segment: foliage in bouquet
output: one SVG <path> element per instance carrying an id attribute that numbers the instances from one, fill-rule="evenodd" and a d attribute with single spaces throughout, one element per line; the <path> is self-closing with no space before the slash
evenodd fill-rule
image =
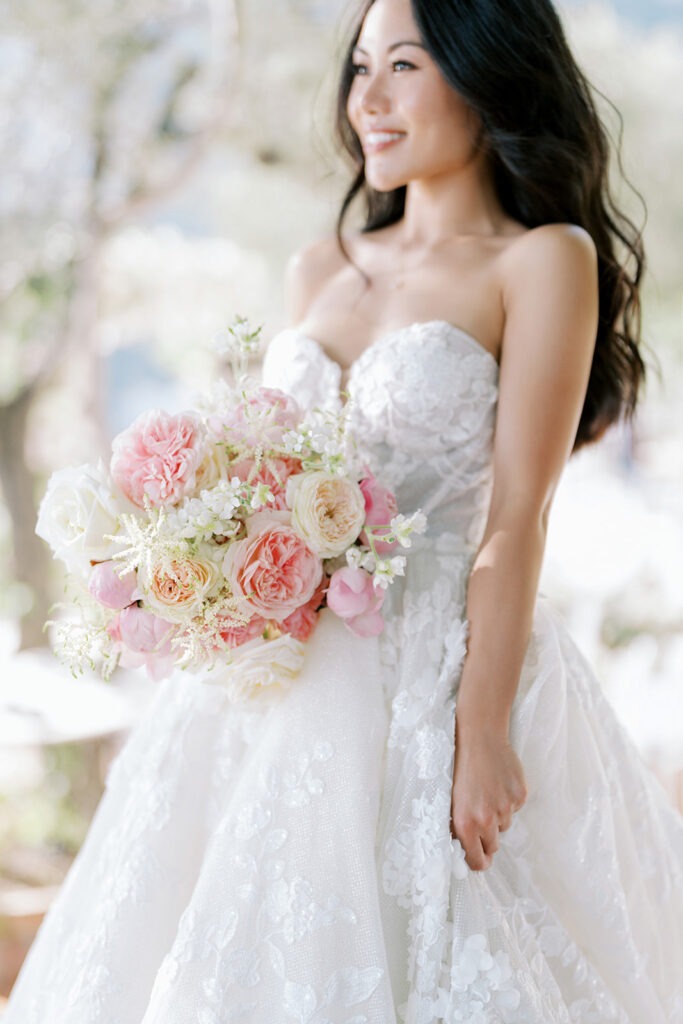
<path id="1" fill-rule="evenodd" d="M 176 668 L 220 668 L 215 681 L 226 679 L 226 667 L 238 665 L 243 689 L 295 676 L 322 607 L 328 606 L 355 635 L 375 636 L 384 628 L 381 609 L 388 584 L 404 572 L 405 558 L 396 549 L 411 546 L 411 533 L 424 531 L 426 520 L 420 511 L 406 517 L 399 512 L 394 495 L 360 464 L 345 409 L 338 413 L 317 409 L 305 416 L 293 397 L 277 389 L 262 387 L 247 374 L 247 359 L 258 347 L 260 332 L 239 317 L 216 342 L 220 352 L 232 361 L 233 382 L 220 381 L 196 410 L 173 415 L 158 409 L 143 414 L 113 440 L 110 464 L 64 469 L 52 475 L 41 506 L 37 529 L 76 581 L 76 615 L 57 623 L 57 646 L 75 670 L 97 665 L 106 677 L 118 666 L 144 666 L 157 679 Z"/>

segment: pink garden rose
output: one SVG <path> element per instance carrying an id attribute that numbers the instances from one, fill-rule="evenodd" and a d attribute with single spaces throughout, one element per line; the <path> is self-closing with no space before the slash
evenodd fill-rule
<path id="1" fill-rule="evenodd" d="M 300 641 L 305 642 L 309 639 L 316 626 L 318 618 L 318 610 L 323 601 L 326 579 L 323 579 L 308 603 L 295 610 L 281 624 L 282 630 Z"/>
<path id="2" fill-rule="evenodd" d="M 284 456 L 280 457 L 265 458 L 257 469 L 255 460 L 246 458 L 231 463 L 229 467 L 230 476 L 236 476 L 241 480 L 255 486 L 262 483 L 270 487 L 275 501 L 267 503 L 269 508 L 281 510 L 287 509 L 286 496 L 286 484 L 290 475 L 301 473 L 301 461 L 293 457 Z"/>
<path id="3" fill-rule="evenodd" d="M 343 619 L 348 629 L 355 634 L 362 637 L 375 636 L 382 632 L 385 623 L 380 611 L 386 592 L 382 589 L 376 590 L 371 575 L 363 569 L 346 566 L 335 571 L 332 575 L 327 593 L 327 605 L 337 615 Z"/>
<path id="4" fill-rule="evenodd" d="M 230 648 L 234 648 L 250 641 L 262 635 L 268 621 L 261 616 L 255 615 L 245 624 L 241 626 L 227 625 L 223 628 L 218 629 L 219 634 L 224 643 Z"/>
<path id="5" fill-rule="evenodd" d="M 91 595 L 101 604 L 108 608 L 116 610 L 124 609 L 135 601 L 139 595 L 137 588 L 137 578 L 135 572 L 129 572 L 120 577 L 118 573 L 116 564 L 112 559 L 97 564 L 92 568 L 88 584 L 88 589 Z"/>
<path id="6" fill-rule="evenodd" d="M 245 400 L 240 403 L 218 423 L 215 417 L 210 420 L 210 427 L 218 439 L 224 439 L 228 442 L 240 443 L 253 447 L 258 444 L 280 445 L 284 435 L 287 431 L 296 427 L 300 421 L 302 413 L 294 398 L 277 388 L 259 387 Z"/>
<path id="7" fill-rule="evenodd" d="M 206 454 L 205 434 L 199 418 L 190 413 L 171 415 L 161 410 L 154 410 L 142 414 L 124 431 L 115 438 L 112 445 L 111 475 L 121 490 L 137 507 L 144 507 L 145 495 L 153 506 L 173 505 L 181 501 L 183 497 L 193 492 L 196 486 L 196 473 Z"/>
<path id="8" fill-rule="evenodd" d="M 236 596 L 245 598 L 257 614 L 280 622 L 302 605 L 311 599 L 323 573 L 321 561 L 291 526 L 289 513 L 281 511 L 256 512 L 248 521 L 246 538 L 230 545 L 223 562 L 223 572 Z"/>
<path id="9" fill-rule="evenodd" d="M 374 476 L 371 474 L 360 481 L 359 485 L 365 501 L 365 522 L 367 526 L 388 526 L 392 518 L 398 514 L 398 507 L 395 495 L 389 489 L 378 482 Z M 378 554 L 384 556 L 395 550 L 398 545 L 398 541 L 390 542 L 381 541 L 376 539 L 374 543 Z M 364 530 L 360 536 L 362 543 L 368 544 L 367 534 Z"/>

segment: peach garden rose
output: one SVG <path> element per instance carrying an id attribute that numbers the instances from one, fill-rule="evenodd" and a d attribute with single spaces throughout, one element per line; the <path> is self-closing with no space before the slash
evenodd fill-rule
<path id="1" fill-rule="evenodd" d="M 144 595 L 145 603 L 154 611 L 165 619 L 182 622 L 194 613 L 199 612 L 206 597 L 218 585 L 220 580 L 218 568 L 210 559 L 188 556 L 171 560 L 168 566 L 154 566 L 150 573 L 142 565 L 139 571 L 139 583 Z"/>
<path id="2" fill-rule="evenodd" d="M 322 578 L 323 570 L 320 559 L 292 527 L 289 513 L 282 511 L 269 511 L 253 514 L 248 521 L 246 538 L 230 545 L 223 561 L 223 572 L 235 596 L 243 599 L 257 614 L 280 622 L 311 599 Z"/>

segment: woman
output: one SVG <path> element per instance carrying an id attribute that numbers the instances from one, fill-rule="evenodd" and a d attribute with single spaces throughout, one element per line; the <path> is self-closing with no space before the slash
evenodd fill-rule
<path id="1" fill-rule="evenodd" d="M 264 382 L 291 390 L 302 404 L 340 407 L 344 392 L 370 468 L 397 491 L 401 508 L 423 507 L 430 526 L 416 542 L 407 577 L 388 591 L 385 632 L 376 638 L 359 639 L 323 611 L 298 684 L 283 694 L 235 707 L 211 687 L 170 679 L 120 755 L 84 848 L 28 959 L 5 1018 L 12 1024 L 165 1024 L 245 1022 L 542 1024 L 604 1022 L 667 1024 L 683 1021 L 683 826 L 613 716 L 598 683 L 551 608 L 536 593 L 551 500 L 566 458 L 634 406 L 644 367 L 638 352 L 638 287 L 643 261 L 639 238 L 607 197 L 605 136 L 552 6 L 543 0 L 499 4 L 485 0 L 377 0 L 365 4 L 342 71 L 339 125 L 358 172 L 341 214 L 359 191 L 367 198 L 367 221 L 362 232 L 313 244 L 292 259 L 288 274 L 291 327 L 274 337 L 265 358 Z M 618 243 L 635 264 L 631 272 L 614 254 Z"/>

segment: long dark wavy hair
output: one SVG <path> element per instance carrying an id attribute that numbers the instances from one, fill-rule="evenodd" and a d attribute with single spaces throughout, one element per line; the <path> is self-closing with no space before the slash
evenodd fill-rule
<path id="1" fill-rule="evenodd" d="M 595 106 L 591 85 L 574 60 L 557 13 L 550 0 L 411 0 L 412 10 L 424 45 L 446 80 L 480 117 L 498 197 L 506 213 L 528 227 L 565 222 L 580 225 L 591 235 L 598 253 L 599 323 L 589 383 L 573 449 L 597 440 L 619 417 L 632 418 L 646 367 L 639 351 L 642 327 L 640 289 L 645 263 L 642 233 L 616 204 L 607 179 L 611 140 Z M 401 221 L 405 209 L 406 185 L 388 192 L 375 191 L 366 181 L 362 147 L 345 111 L 353 77 L 352 56 L 365 16 L 375 0 L 364 0 L 345 52 L 338 92 L 336 127 L 338 139 L 352 160 L 354 177 L 341 206 L 337 223 L 337 241 L 347 257 L 341 231 L 348 210 L 358 194 L 365 200 L 364 233 Z M 622 122 L 619 114 L 620 132 L 617 154 L 623 178 L 620 154 Z"/>

